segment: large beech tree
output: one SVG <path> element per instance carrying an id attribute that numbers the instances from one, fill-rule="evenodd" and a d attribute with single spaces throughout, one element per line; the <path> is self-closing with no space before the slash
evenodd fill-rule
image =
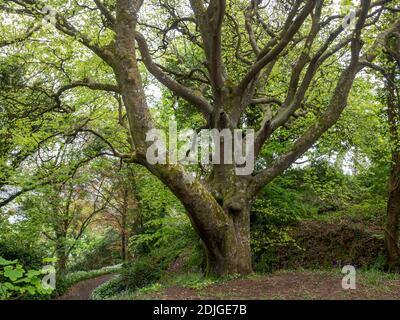
<path id="1" fill-rule="evenodd" d="M 131 150 L 120 150 L 95 131 L 81 126 L 77 130 L 88 132 L 105 141 L 113 156 L 145 166 L 170 188 L 186 209 L 193 226 L 203 241 L 207 252 L 208 272 L 220 275 L 231 273 L 246 274 L 252 272 L 249 229 L 251 203 L 263 187 L 281 174 L 314 145 L 321 136 L 336 123 L 344 109 L 356 76 L 378 53 L 382 37 L 388 33 L 398 31 L 400 26 L 398 21 L 388 29 L 378 31 L 376 27 L 386 10 L 394 10 L 395 1 L 385 0 L 378 1 L 362 0 L 354 10 L 354 24 L 346 20 L 347 11 L 325 0 L 260 1 L 222 0 L 160 1 L 126 0 L 104 1 L 98 0 L 67 3 L 60 1 L 11 0 L 0 2 L 2 16 L 21 24 L 20 35 L 11 35 L 3 43 L 10 44 L 34 37 L 37 30 L 34 22 L 48 16 L 60 35 L 74 41 L 108 68 L 107 77 L 77 79 L 77 75 L 57 80 L 52 96 L 58 106 L 71 101 L 63 101 L 66 92 L 82 87 L 89 89 L 110 92 L 121 98 L 119 106 L 125 109 L 119 120 L 123 123 L 126 115 Z M 186 167 L 174 164 L 150 164 L 145 157 L 149 145 L 145 135 L 156 126 L 145 89 L 149 81 L 156 81 L 178 99 L 182 104 L 195 109 L 203 118 L 204 126 L 211 129 L 247 129 L 253 126 L 256 131 L 255 142 L 256 170 L 249 176 L 235 175 L 235 165 L 216 164 L 193 180 Z M 336 65 L 334 73 L 330 74 L 330 85 L 324 88 L 325 100 L 316 107 L 312 98 L 318 96 L 321 82 L 332 64 Z M 267 152 L 271 142 L 281 134 L 283 130 L 294 131 L 282 150 Z M 255 121 L 252 116 L 254 109 L 260 111 Z M 62 50 L 63 42 L 54 42 L 57 47 Z M 171 68 L 170 58 L 175 58 L 175 67 Z M 45 5 L 52 5 L 54 13 Z"/>

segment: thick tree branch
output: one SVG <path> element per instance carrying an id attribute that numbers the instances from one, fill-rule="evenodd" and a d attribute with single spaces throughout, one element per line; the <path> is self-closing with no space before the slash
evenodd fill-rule
<path id="1" fill-rule="evenodd" d="M 85 80 L 73 82 L 69 84 L 63 86 L 59 89 L 55 95 L 59 97 L 60 96 L 67 91 L 78 87 L 85 87 L 90 89 L 95 90 L 110 92 L 120 93 L 120 89 L 117 85 L 107 84 L 94 82 L 90 79 L 85 79 Z"/>
<path id="2" fill-rule="evenodd" d="M 206 10 L 202 0 L 191 0 L 190 2 L 198 23 L 203 42 L 204 52 L 207 60 L 207 64 L 210 76 L 209 76 L 212 85 L 215 105 L 213 113 L 218 114 L 222 106 L 222 100 L 223 98 L 222 91 L 226 77 L 222 57 L 222 26 L 225 14 L 226 0 L 211 0 Z"/>
<path id="3" fill-rule="evenodd" d="M 93 0 L 101 13 L 107 21 L 110 27 L 113 29 L 115 28 L 115 22 L 116 24 L 115 18 L 105 5 L 101 0 Z"/>
<path id="4" fill-rule="evenodd" d="M 196 92 L 191 89 L 184 86 L 173 79 L 169 76 L 159 67 L 153 61 L 148 48 L 145 37 L 140 33 L 136 31 L 135 34 L 135 39 L 138 44 L 140 53 L 141 53 L 143 62 L 150 73 L 159 81 L 174 93 L 178 96 L 186 100 L 190 103 L 194 105 L 204 116 L 208 120 L 210 115 L 212 111 L 212 107 L 202 95 L 198 92 Z"/>

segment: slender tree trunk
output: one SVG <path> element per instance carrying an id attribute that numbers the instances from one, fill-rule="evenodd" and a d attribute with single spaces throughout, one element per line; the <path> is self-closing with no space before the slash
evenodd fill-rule
<path id="1" fill-rule="evenodd" d="M 126 215 L 123 215 L 122 219 L 121 238 L 121 258 L 123 262 L 126 262 L 128 260 L 127 257 L 127 228 L 126 223 L 127 225 L 126 218 L 127 218 Z"/>
<path id="2" fill-rule="evenodd" d="M 121 220 L 121 228 L 120 232 L 121 240 L 121 258 L 123 262 L 127 262 L 127 227 L 128 209 L 129 211 L 128 204 L 128 191 L 125 189 L 123 193 L 123 204 Z"/>
<path id="3" fill-rule="evenodd" d="M 389 187 L 389 193 L 387 211 L 387 219 L 385 233 L 385 243 L 387 255 L 387 266 L 390 271 L 400 271 L 400 260 L 399 237 L 400 209 L 400 153 L 396 151 L 393 157 L 393 162 L 390 176 Z"/>
<path id="4" fill-rule="evenodd" d="M 63 274 L 66 273 L 67 267 L 68 258 L 67 249 L 65 245 L 65 238 L 61 238 L 57 240 L 56 249 L 57 265 L 56 269 L 59 274 Z"/>
<path id="5" fill-rule="evenodd" d="M 398 126 L 400 123 L 400 106 L 396 102 L 396 97 L 394 84 L 395 79 L 394 72 L 390 76 L 390 80 L 387 86 L 387 96 L 388 116 L 390 139 L 392 150 L 392 161 L 389 182 L 389 192 L 387 210 L 387 217 L 385 233 L 385 243 L 387 255 L 387 266 L 390 271 L 400 271 L 400 259 L 399 236 L 400 210 L 400 139 Z"/>
<path id="6" fill-rule="evenodd" d="M 126 262 L 127 260 L 127 244 L 125 231 L 123 229 L 121 236 L 121 258 L 123 262 Z"/>

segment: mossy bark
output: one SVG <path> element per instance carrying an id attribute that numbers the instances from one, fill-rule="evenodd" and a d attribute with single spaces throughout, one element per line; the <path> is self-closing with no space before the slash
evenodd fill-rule
<path id="1" fill-rule="evenodd" d="M 206 271 L 208 275 L 212 275 L 223 276 L 229 274 L 238 274 L 245 275 L 252 272 L 250 242 L 249 217 L 249 211 L 245 210 L 229 218 L 229 224 L 224 232 L 217 234 L 213 237 L 205 238 L 204 241 L 206 247 L 207 261 L 207 266 Z"/>
<path id="2" fill-rule="evenodd" d="M 223 276 L 229 274 L 240 274 L 245 275 L 252 272 L 250 242 L 250 201 L 246 193 L 246 184 L 235 183 L 234 181 L 229 182 L 230 187 L 226 187 L 228 182 L 207 188 L 197 180 L 191 181 L 179 166 L 172 168 L 168 166 L 149 166 L 149 169 L 165 183 L 185 207 L 192 224 L 202 240 L 206 249 L 207 265 L 206 272 L 211 275 Z"/>

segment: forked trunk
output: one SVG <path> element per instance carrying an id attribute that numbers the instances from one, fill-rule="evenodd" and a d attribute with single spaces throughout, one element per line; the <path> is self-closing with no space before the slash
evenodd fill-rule
<path id="1" fill-rule="evenodd" d="M 231 226 L 221 238 L 219 234 L 215 239 L 209 239 L 205 242 L 207 255 L 207 266 L 206 273 L 209 275 L 215 275 L 222 276 L 230 274 L 235 274 L 246 275 L 252 273 L 251 256 L 250 243 L 249 239 L 250 235 L 247 227 L 239 225 L 237 230 L 235 226 Z"/>
<path id="2" fill-rule="evenodd" d="M 206 270 L 206 274 L 211 275 L 224 276 L 230 274 L 235 274 L 246 275 L 252 273 L 252 269 L 250 241 L 250 222 L 249 207 L 240 211 L 230 212 L 228 214 L 228 222 L 225 229 L 211 236 L 202 236 L 201 230 L 199 232 L 205 246 L 207 263 Z"/>
<path id="3" fill-rule="evenodd" d="M 145 63 L 149 63 L 156 68 L 146 55 L 147 49 L 140 40 L 140 35 L 135 32 L 137 14 L 140 4 L 130 0 L 122 0 L 117 2 L 116 48 L 115 53 L 117 58 L 113 63 L 114 70 L 122 95 L 126 111 L 135 152 L 135 157 L 134 161 L 145 166 L 165 184 L 175 195 L 185 207 L 194 226 L 204 243 L 206 248 L 208 264 L 207 270 L 209 274 L 222 275 L 237 273 L 242 274 L 252 273 L 251 263 L 249 221 L 249 205 L 239 206 L 233 204 L 233 206 L 223 205 L 215 198 L 202 182 L 195 180 L 179 164 L 170 164 L 150 163 L 146 157 L 148 147 L 152 144 L 147 139 L 148 134 L 154 126 L 147 103 L 136 57 L 136 49 L 135 36 L 142 48 L 142 58 Z M 221 181 L 224 185 L 223 190 L 236 182 L 223 179 Z M 236 188 L 236 191 L 246 194 L 243 188 Z M 239 202 L 247 203 L 241 195 Z M 225 189 L 220 193 L 226 195 Z M 194 101 L 198 101 L 197 95 Z"/>

